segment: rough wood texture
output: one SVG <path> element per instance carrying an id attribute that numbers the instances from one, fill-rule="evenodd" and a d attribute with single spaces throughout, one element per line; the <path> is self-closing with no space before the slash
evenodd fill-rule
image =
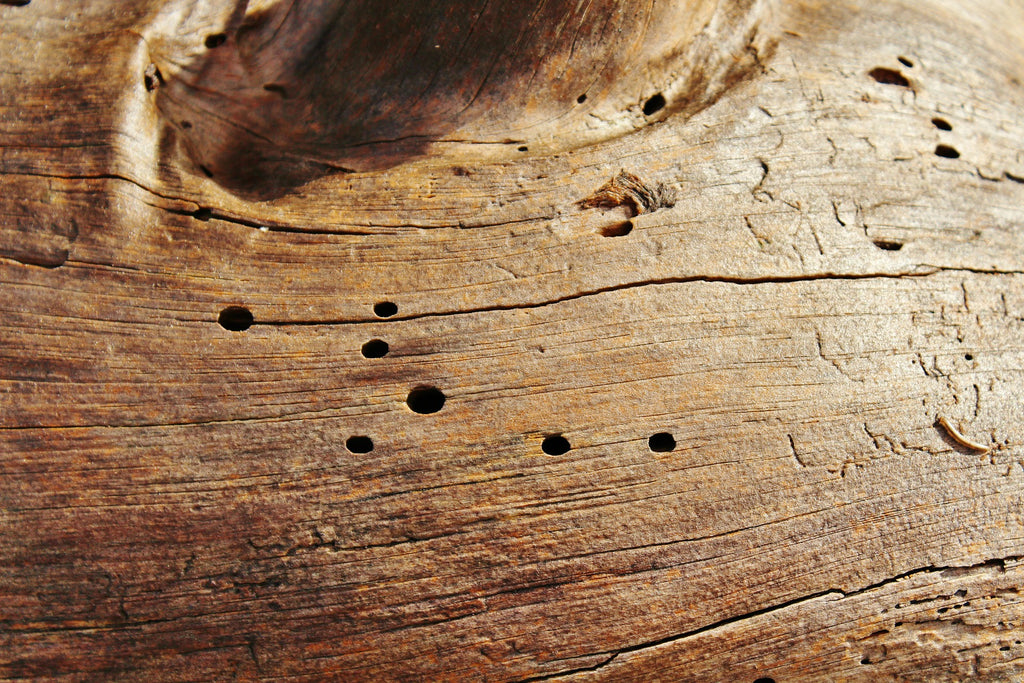
<path id="1" fill-rule="evenodd" d="M 1024 7 L 1009 0 L 562 2 L 68 2 L 0 2 L 0 678 L 79 680 L 778 680 L 1020 680 L 1024 671 Z"/>

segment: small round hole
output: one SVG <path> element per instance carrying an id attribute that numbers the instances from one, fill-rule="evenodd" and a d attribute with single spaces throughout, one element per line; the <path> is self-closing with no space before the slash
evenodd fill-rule
<path id="1" fill-rule="evenodd" d="M 193 212 L 192 216 L 198 220 L 203 221 L 209 221 L 212 217 L 212 209 L 202 207 Z"/>
<path id="2" fill-rule="evenodd" d="M 576 100 L 578 104 L 583 104 L 587 99 L 587 93 L 586 95 L 585 93 L 578 96 L 577 100 Z"/>
<path id="3" fill-rule="evenodd" d="M 379 339 L 374 339 L 362 344 L 361 351 L 364 358 L 381 358 L 387 355 L 390 349 L 388 343 Z"/>
<path id="4" fill-rule="evenodd" d="M 896 59 L 903 65 L 909 68 L 914 68 L 914 62 L 908 58 L 904 56 L 900 56 Z"/>
<path id="5" fill-rule="evenodd" d="M 970 353 L 966 353 L 964 357 L 966 361 L 973 361 L 974 359 L 974 355 Z"/>
<path id="6" fill-rule="evenodd" d="M 945 131 L 952 131 L 953 127 L 948 121 L 940 117 L 936 117 L 931 120 L 931 122 L 937 129 Z"/>
<path id="7" fill-rule="evenodd" d="M 435 413 L 441 410 L 445 404 L 446 400 L 444 393 L 435 387 L 425 386 L 421 386 L 413 389 L 408 395 L 406 401 L 407 406 L 414 412 L 420 414 L 430 414 Z"/>
<path id="8" fill-rule="evenodd" d="M 768 677 L 763 677 L 755 680 L 754 683 L 775 683 L 775 679 Z"/>
<path id="9" fill-rule="evenodd" d="M 645 116 L 650 116 L 664 108 L 666 105 L 666 100 L 662 93 L 657 93 L 647 100 L 644 104 L 642 109 Z"/>
<path id="10" fill-rule="evenodd" d="M 960 157 L 960 153 L 954 147 L 947 145 L 941 144 L 936 147 L 935 152 L 936 155 L 943 158 L 956 159 Z"/>
<path id="11" fill-rule="evenodd" d="M 227 40 L 226 34 L 222 33 L 218 33 L 216 34 L 212 34 L 207 36 L 204 41 L 204 45 L 209 49 L 214 49 L 224 44 Z"/>
<path id="12" fill-rule="evenodd" d="M 626 221 L 605 227 L 601 229 L 601 234 L 606 237 L 615 237 L 628 235 L 634 228 L 632 221 L 626 220 Z"/>
<path id="13" fill-rule="evenodd" d="M 554 456 L 562 455 L 568 452 L 571 447 L 569 441 L 561 435 L 552 435 L 545 438 L 542 443 L 542 451 L 546 454 Z"/>
<path id="14" fill-rule="evenodd" d="M 191 129 L 193 126 L 192 122 L 186 121 L 182 121 L 180 124 L 182 128 L 183 129 L 187 130 Z"/>
<path id="15" fill-rule="evenodd" d="M 519 152 L 527 152 L 528 150 L 528 146 L 522 145 L 524 146 L 520 146 L 517 148 Z"/>
<path id="16" fill-rule="evenodd" d="M 254 323 L 254 317 L 250 310 L 244 307 L 238 306 L 231 306 L 222 310 L 218 318 L 219 324 L 225 329 L 231 331 L 243 331 L 248 329 Z"/>
<path id="17" fill-rule="evenodd" d="M 673 436 L 667 432 L 663 432 L 652 435 L 649 439 L 649 447 L 652 452 L 670 452 L 674 450 L 677 444 Z"/>
<path id="18" fill-rule="evenodd" d="M 373 441 L 370 437 L 362 436 L 350 436 L 346 442 L 346 447 L 351 453 L 360 454 L 368 453 L 373 451 L 374 447 Z"/>
<path id="19" fill-rule="evenodd" d="M 385 318 L 391 317 L 397 314 L 398 308 L 396 304 L 392 302 L 384 301 L 386 302 L 379 302 L 374 305 L 373 310 L 378 317 Z"/>

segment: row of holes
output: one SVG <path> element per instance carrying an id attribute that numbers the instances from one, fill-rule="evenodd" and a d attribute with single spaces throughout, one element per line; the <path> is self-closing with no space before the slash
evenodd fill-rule
<path id="1" fill-rule="evenodd" d="M 876 67 L 867 74 L 878 83 L 897 86 L 912 89 L 910 81 L 899 71 L 885 67 Z M 957 159 L 961 156 L 958 150 L 948 144 L 938 144 L 935 150 L 935 155 L 942 158 Z M 952 131 L 952 126 L 947 120 L 937 117 L 930 122 L 938 129 L 944 131 Z M 908 68 L 913 68 L 915 63 L 901 55 L 898 60 L 902 65 Z"/>
<path id="2" fill-rule="evenodd" d="M 414 389 L 407 395 L 406 404 L 412 411 L 421 414 L 436 413 L 442 409 L 446 401 L 446 397 L 443 392 L 435 387 L 422 386 Z M 253 315 L 247 308 L 235 306 L 224 309 L 219 316 L 219 322 L 226 329 L 236 331 L 248 329 L 253 323 Z M 572 448 L 567 439 L 560 435 L 553 435 L 546 438 L 542 444 L 542 450 L 549 455 L 562 455 Z M 390 352 L 390 346 L 386 341 L 379 339 L 372 339 L 362 345 L 361 352 L 365 358 L 382 358 Z M 677 445 L 672 435 L 666 432 L 653 435 L 649 440 L 649 448 L 655 452 L 671 452 Z M 366 439 L 355 442 L 355 447 L 348 448 L 353 452 L 369 452 L 372 448 L 372 441 L 365 437 L 353 437 L 353 439 Z M 388 311 L 393 315 L 398 309 L 390 303 Z M 362 447 L 366 450 L 355 450 Z M 383 305 L 378 304 L 375 308 Z"/>
<path id="3" fill-rule="evenodd" d="M 413 389 L 407 396 L 406 405 L 414 412 L 420 414 L 430 414 L 438 412 L 445 406 L 446 395 L 439 388 L 428 386 L 421 386 Z M 246 309 L 239 307 L 231 307 L 222 312 L 219 323 L 227 329 L 247 329 L 252 323 L 252 314 Z M 572 448 L 566 438 L 560 435 L 550 435 L 542 442 L 542 450 L 549 455 L 562 455 Z M 360 351 L 365 358 L 381 358 L 387 355 L 390 350 L 389 343 L 379 339 L 373 339 L 363 344 Z M 662 432 L 649 437 L 649 448 L 655 452 L 671 452 L 676 446 L 675 438 L 669 433 Z M 366 453 L 373 449 L 372 441 L 367 437 L 352 437 L 346 445 L 353 453 Z"/>
<path id="4" fill-rule="evenodd" d="M 244 331 L 249 329 L 255 321 L 251 310 L 243 306 L 228 306 L 221 311 L 218 317 L 218 323 L 225 329 L 231 331 Z M 386 355 L 388 348 L 385 342 L 378 340 L 374 340 L 364 347 L 364 356 L 377 358 Z M 374 314 L 381 318 L 393 317 L 398 311 L 397 305 L 392 302 L 379 302 L 373 306 Z M 368 355 L 367 350 L 371 353 L 378 353 L 378 355 Z"/>
<path id="5" fill-rule="evenodd" d="M 559 434 L 546 436 L 541 445 L 542 451 L 546 454 L 554 456 L 562 455 L 566 453 L 571 449 L 571 445 L 567 438 Z M 676 447 L 677 443 L 673 435 L 668 432 L 660 432 L 651 436 L 648 440 L 648 447 L 652 452 L 661 453 L 673 452 Z"/>
<path id="6" fill-rule="evenodd" d="M 571 451 L 571 443 L 562 435 L 556 434 L 545 437 L 541 445 L 541 449 L 546 455 L 559 456 Z M 648 441 L 648 446 L 652 452 L 663 453 L 674 451 L 676 442 L 672 434 L 664 431 L 651 436 Z M 355 454 L 365 454 L 374 451 L 374 444 L 370 436 L 351 436 L 346 442 L 346 449 Z"/>
<path id="7" fill-rule="evenodd" d="M 884 67 L 876 67 L 867 74 L 878 83 L 913 89 L 909 80 L 900 71 Z M 958 150 L 951 145 L 940 143 L 935 147 L 934 154 L 940 158 L 957 159 L 961 156 Z M 873 241 L 874 245 L 880 249 L 888 251 L 900 251 L 903 247 L 903 243 L 893 240 L 882 239 Z M 930 122 L 938 130 L 948 132 L 953 130 L 952 124 L 946 119 L 939 117 L 933 117 Z M 900 56 L 896 59 L 906 68 L 914 68 L 914 62 L 904 56 Z"/>
<path id="8" fill-rule="evenodd" d="M 438 412 L 445 406 L 446 396 L 441 390 L 431 386 L 419 386 L 410 391 L 406 400 L 407 406 L 414 412 L 420 414 L 430 414 Z M 219 317 L 219 322 L 226 330 L 241 331 L 249 328 L 253 323 L 253 315 L 247 308 L 235 306 L 223 309 Z M 546 437 L 542 443 L 542 451 L 550 455 L 562 455 L 571 449 L 570 443 L 564 436 L 556 434 Z M 382 358 L 390 352 L 390 345 L 383 340 L 373 338 L 362 345 L 361 352 L 365 358 Z M 676 441 L 670 433 L 662 432 L 651 436 L 648 442 L 650 449 L 655 452 L 670 452 L 676 448 Z M 369 437 L 352 436 L 345 445 L 352 453 L 366 453 L 373 450 L 373 442 Z M 374 308 L 378 315 L 397 313 L 397 308 L 392 302 L 378 303 Z"/>

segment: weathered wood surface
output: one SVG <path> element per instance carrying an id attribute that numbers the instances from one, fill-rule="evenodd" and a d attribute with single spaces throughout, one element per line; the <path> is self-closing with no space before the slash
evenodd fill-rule
<path id="1" fill-rule="evenodd" d="M 0 3 L 0 677 L 81 680 L 335 679 L 568 680 L 1018 680 L 1024 673 L 1024 85 L 1024 8 L 1015 2 L 957 1 L 531 4 L 423 3 L 407 37 L 403 2 L 373 23 L 332 3 L 190 3 L 48 2 Z M 439 412 L 415 413 L 405 401 L 416 387 L 436 387 L 447 397 Z M 549 455 L 541 444 L 553 434 L 567 438 L 569 451 Z M 380 65 L 389 58 L 413 72 L 404 80 Z"/>

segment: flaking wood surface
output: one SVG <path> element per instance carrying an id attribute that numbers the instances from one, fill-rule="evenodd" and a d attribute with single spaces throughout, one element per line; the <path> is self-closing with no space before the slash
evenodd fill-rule
<path id="1" fill-rule="evenodd" d="M 1006 0 L 788 2 L 516 3 L 337 3 L 35 2 L 0 2 L 0 679 L 77 680 L 777 680 L 1020 680 L 1024 668 L 1024 7 Z M 437 413 L 415 413 L 406 398 L 416 387 L 437 387 L 447 398 Z M 569 451 L 551 456 L 541 445 L 553 434 L 567 438 Z M 221 314 L 232 306 L 252 313 L 252 326 L 237 325 Z M 672 434 L 674 450 L 649 447 L 656 433 Z M 383 357 L 364 357 L 368 340 L 387 342 Z"/>

